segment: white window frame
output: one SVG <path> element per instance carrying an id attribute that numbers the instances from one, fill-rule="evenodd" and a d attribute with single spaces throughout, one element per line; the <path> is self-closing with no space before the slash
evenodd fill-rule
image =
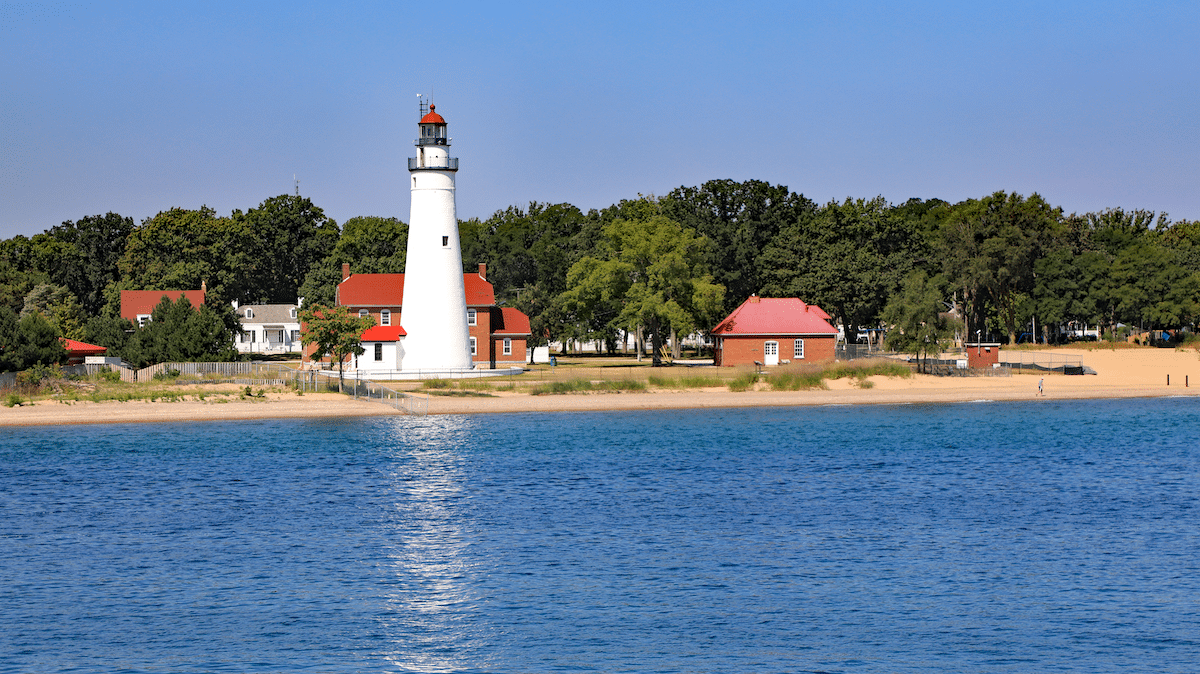
<path id="1" fill-rule="evenodd" d="M 291 308 L 290 309 L 290 317 L 294 319 L 297 318 L 298 312 L 297 308 L 293 307 Z"/>
<path id="2" fill-rule="evenodd" d="M 467 311 L 467 322 L 469 326 L 477 326 L 477 310 L 470 307 Z"/>
<path id="3" fill-rule="evenodd" d="M 794 359 L 804 359 L 804 339 L 795 339 L 793 349 Z"/>
<path id="4" fill-rule="evenodd" d="M 359 318 L 363 318 L 370 315 L 369 314 L 370 312 L 366 309 L 360 309 L 358 313 Z"/>
<path id="5" fill-rule="evenodd" d="M 390 320 L 391 314 L 390 310 L 385 309 L 380 311 L 380 326 L 390 326 Z"/>
<path id="6" fill-rule="evenodd" d="M 152 316 L 149 314 L 138 314 L 137 317 L 137 322 L 139 327 L 144 327 L 145 324 L 152 321 Z"/>
<path id="7" fill-rule="evenodd" d="M 470 356 L 477 356 L 477 338 L 473 336 L 470 337 Z"/>
<path id="8" fill-rule="evenodd" d="M 503 355 L 512 355 L 512 338 L 504 338 L 503 343 Z"/>

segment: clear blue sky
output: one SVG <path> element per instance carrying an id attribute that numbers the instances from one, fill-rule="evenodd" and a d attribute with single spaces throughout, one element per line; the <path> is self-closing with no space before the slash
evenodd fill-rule
<path id="1" fill-rule="evenodd" d="M 458 178 L 459 217 L 486 217 L 499 209 L 532 201 L 569 202 L 586 209 L 713 179 L 757 179 L 787 186 L 817 201 L 882 195 L 894 203 L 917 197 L 956 201 L 997 191 L 1038 192 L 1070 213 L 1120 206 L 1170 212 L 1172 219 L 1200 219 L 1200 2 L 766 2 L 446 3 L 172 2 L 166 3 L 0 2 L 0 237 L 37 233 L 62 221 L 112 211 L 141 220 L 167 208 L 210 206 L 222 215 L 292 190 L 295 173 L 302 192 L 339 222 L 356 215 L 408 216 L 407 159 L 416 135 L 416 93 L 432 91 L 462 163 Z"/>

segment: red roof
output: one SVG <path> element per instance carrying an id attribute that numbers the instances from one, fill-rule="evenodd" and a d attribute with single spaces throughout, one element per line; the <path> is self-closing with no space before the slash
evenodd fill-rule
<path id="1" fill-rule="evenodd" d="M 502 307 L 500 317 L 499 325 L 493 327 L 493 334 L 500 335 L 531 335 L 531 330 L 529 319 L 525 314 L 516 308 L 508 307 Z"/>
<path id="2" fill-rule="evenodd" d="M 354 274 L 338 285 L 338 304 L 345 306 L 368 307 L 402 307 L 404 280 L 405 274 Z M 493 306 L 495 302 L 493 286 L 475 272 L 463 273 L 466 302 L 467 306 Z"/>
<path id="3" fill-rule="evenodd" d="M 422 124 L 434 124 L 445 125 L 446 123 L 443 117 L 435 112 L 434 111 L 436 106 L 431 104 L 429 113 L 422 117 L 419 123 Z"/>
<path id="4" fill-rule="evenodd" d="M 121 290 L 121 316 L 135 323 L 138 315 L 149 315 L 164 297 L 168 297 L 173 301 L 178 301 L 178 297 L 187 297 L 194 308 L 198 310 L 205 301 L 205 292 L 202 288 L 195 290 Z"/>
<path id="5" fill-rule="evenodd" d="M 107 352 L 107 347 L 90 344 L 71 339 L 61 338 L 65 349 L 70 355 L 75 356 L 103 355 Z"/>
<path id="6" fill-rule="evenodd" d="M 794 335 L 837 334 L 837 330 L 828 322 L 830 316 L 816 305 L 808 305 L 796 298 L 765 298 L 751 297 L 711 330 L 714 335 Z"/>
<path id="7" fill-rule="evenodd" d="M 375 326 L 365 331 L 361 339 L 362 342 L 398 341 L 399 337 L 406 336 L 405 330 L 399 325 L 393 326 Z"/>

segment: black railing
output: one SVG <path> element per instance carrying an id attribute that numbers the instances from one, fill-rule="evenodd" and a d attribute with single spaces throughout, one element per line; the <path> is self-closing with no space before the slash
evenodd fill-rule
<path id="1" fill-rule="evenodd" d="M 459 158 L 447 157 L 444 161 L 436 158 L 426 159 L 423 166 L 419 158 L 408 158 L 408 170 L 442 170 L 457 171 L 459 167 Z"/>
<path id="2" fill-rule="evenodd" d="M 449 139 L 444 137 L 422 137 L 414 140 L 414 146 L 437 145 L 444 146 L 448 145 Z"/>

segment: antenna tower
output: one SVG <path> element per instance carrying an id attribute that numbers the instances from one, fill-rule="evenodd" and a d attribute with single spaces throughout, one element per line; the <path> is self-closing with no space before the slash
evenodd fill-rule
<path id="1" fill-rule="evenodd" d="M 296 174 L 294 174 L 293 179 L 294 180 L 295 194 L 298 198 L 299 196 L 299 186 L 300 182 L 296 176 Z"/>

